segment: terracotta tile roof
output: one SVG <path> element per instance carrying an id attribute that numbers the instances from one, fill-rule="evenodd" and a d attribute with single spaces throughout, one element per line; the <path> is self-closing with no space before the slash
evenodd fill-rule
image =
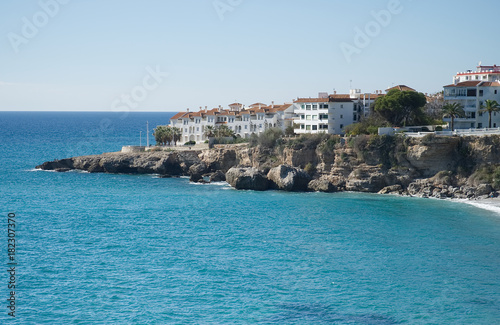
<path id="1" fill-rule="evenodd" d="M 348 94 L 332 94 L 334 95 L 329 95 L 329 97 L 330 101 L 334 100 L 335 101 L 339 101 L 344 100 L 351 101 L 354 99 Z"/>
<path id="2" fill-rule="evenodd" d="M 180 112 L 178 113 L 171 118 L 170 120 L 174 120 L 182 118 L 186 113 L 187 112 Z"/>
<path id="3" fill-rule="evenodd" d="M 402 91 L 413 91 L 415 92 L 416 90 L 412 88 L 405 85 L 398 85 L 394 87 L 392 87 L 386 90 L 386 92 L 387 92 L 391 90 L 396 89 Z"/>
<path id="4" fill-rule="evenodd" d="M 251 105 L 250 104 L 250 108 L 261 107 L 267 107 L 267 105 L 262 103 L 256 103 Z"/>
<path id="5" fill-rule="evenodd" d="M 292 106 L 294 104 L 284 104 L 282 105 L 274 105 L 274 107 L 270 108 L 270 112 L 276 113 L 277 112 L 281 112 L 286 110 Z"/>
<path id="6" fill-rule="evenodd" d="M 233 103 L 231 104 L 227 105 L 229 106 L 241 106 L 244 104 L 238 103 Z"/>
<path id="7" fill-rule="evenodd" d="M 328 102 L 328 98 L 299 98 L 296 100 L 294 100 L 294 103 L 326 103 Z"/>
<path id="8" fill-rule="evenodd" d="M 466 82 L 461 82 L 455 85 L 456 84 L 453 84 L 445 86 L 443 87 L 476 87 L 479 83 L 480 85 L 481 81 L 464 81 Z"/>
<path id="9" fill-rule="evenodd" d="M 496 82 L 484 82 L 479 85 L 481 87 L 500 87 L 500 82 L 494 81 Z"/>

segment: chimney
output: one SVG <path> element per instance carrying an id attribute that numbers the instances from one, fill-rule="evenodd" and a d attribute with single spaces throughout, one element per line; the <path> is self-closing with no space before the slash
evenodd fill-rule
<path id="1" fill-rule="evenodd" d="M 187 109 L 187 113 L 189 113 L 190 109 L 188 107 Z"/>
<path id="2" fill-rule="evenodd" d="M 274 101 L 272 101 L 272 103 L 271 107 L 274 108 Z"/>

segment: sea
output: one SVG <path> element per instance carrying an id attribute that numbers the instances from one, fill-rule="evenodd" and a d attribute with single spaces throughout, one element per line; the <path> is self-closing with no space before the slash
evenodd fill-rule
<path id="1" fill-rule="evenodd" d="M 0 112 L 0 238 L 2 269 L 0 273 L 0 324 L 394 324 L 500 324 L 500 213 L 460 202 L 354 193 L 302 193 L 237 191 L 222 183 L 203 185 L 193 184 L 186 178 L 161 179 L 156 176 L 97 174 L 81 172 L 58 173 L 36 170 L 36 166 L 44 162 L 68 157 L 119 151 L 123 145 L 145 145 L 148 122 L 150 134 L 156 125 L 166 125 L 173 113 L 41 112 Z"/>

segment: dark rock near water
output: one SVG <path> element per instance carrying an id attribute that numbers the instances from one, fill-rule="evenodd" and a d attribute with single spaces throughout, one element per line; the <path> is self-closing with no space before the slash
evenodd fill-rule
<path id="1" fill-rule="evenodd" d="M 219 170 L 219 171 L 214 172 L 211 176 L 210 174 L 210 182 L 222 182 L 226 181 L 226 176 L 223 172 Z"/>
<path id="2" fill-rule="evenodd" d="M 281 165 L 271 169 L 267 175 L 268 180 L 269 179 L 271 188 L 287 191 L 308 191 L 308 185 L 311 180 L 310 175 L 302 169 L 294 167 L 287 165 Z"/>
<path id="3" fill-rule="evenodd" d="M 318 179 L 310 181 L 308 184 L 308 189 L 309 191 L 322 192 L 330 193 L 332 192 L 336 192 L 337 190 L 336 186 L 331 182 L 327 179 L 321 178 L 323 179 Z"/>
<path id="4" fill-rule="evenodd" d="M 269 188 L 269 184 L 268 180 L 258 169 L 254 168 L 242 168 L 232 167 L 226 174 L 226 180 L 230 185 L 236 189 L 241 190 L 249 190 L 264 191 Z"/>

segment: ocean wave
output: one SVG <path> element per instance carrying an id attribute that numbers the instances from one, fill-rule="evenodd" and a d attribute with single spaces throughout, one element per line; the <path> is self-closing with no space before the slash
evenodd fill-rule
<path id="1" fill-rule="evenodd" d="M 478 201 L 470 200 L 457 200 L 455 201 L 460 202 L 474 206 L 481 209 L 486 210 L 497 213 L 500 217 L 500 201 L 486 200 L 476 200 Z"/>

